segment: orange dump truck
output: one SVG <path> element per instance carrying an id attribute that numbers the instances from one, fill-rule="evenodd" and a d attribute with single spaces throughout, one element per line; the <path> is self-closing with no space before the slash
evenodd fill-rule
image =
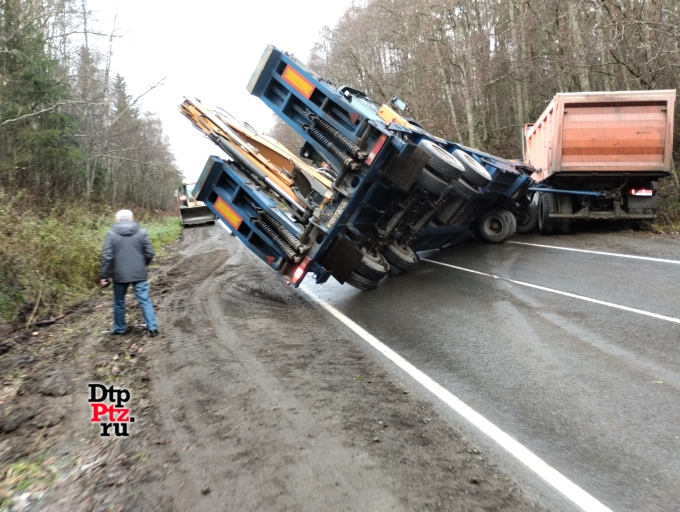
<path id="1" fill-rule="evenodd" d="M 537 170 L 531 177 L 539 183 L 534 189 L 534 204 L 538 204 L 538 223 L 541 234 L 569 233 L 573 219 L 614 219 L 653 220 L 658 205 L 655 181 L 670 174 L 672 167 L 674 105 L 676 96 L 676 90 L 647 91 L 558 93 L 536 122 L 525 126 L 523 137 L 524 162 Z"/>

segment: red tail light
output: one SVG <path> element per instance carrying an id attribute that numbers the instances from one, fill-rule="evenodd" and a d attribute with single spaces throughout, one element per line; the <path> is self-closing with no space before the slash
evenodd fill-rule
<path id="1" fill-rule="evenodd" d="M 642 189 L 631 189 L 629 193 L 632 196 L 652 196 L 654 192 L 650 189 L 640 188 Z"/>
<path id="2" fill-rule="evenodd" d="M 365 161 L 366 165 L 370 166 L 387 139 L 387 136 L 383 133 L 376 142 Z"/>
<path id="3" fill-rule="evenodd" d="M 295 270 L 293 274 L 292 281 L 294 284 L 298 284 L 302 279 L 307 272 L 307 268 L 310 262 L 311 261 L 309 257 L 305 257 Z"/>

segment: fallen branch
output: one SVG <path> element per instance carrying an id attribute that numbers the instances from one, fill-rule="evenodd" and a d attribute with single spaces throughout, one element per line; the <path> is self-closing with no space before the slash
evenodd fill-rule
<path id="1" fill-rule="evenodd" d="M 41 327 L 51 325 L 61 320 L 67 316 L 75 312 L 75 310 L 70 310 L 61 314 L 46 320 L 39 321 L 31 323 L 28 327 Z"/>

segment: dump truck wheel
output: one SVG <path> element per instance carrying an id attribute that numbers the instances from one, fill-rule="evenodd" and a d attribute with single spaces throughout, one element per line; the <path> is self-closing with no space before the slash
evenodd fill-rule
<path id="1" fill-rule="evenodd" d="M 363 291 L 372 289 L 377 287 L 379 281 L 375 280 L 369 279 L 355 272 L 352 272 L 345 282 L 358 289 Z"/>
<path id="2" fill-rule="evenodd" d="M 450 184 L 437 176 L 426 168 L 424 168 L 420 173 L 415 181 L 419 184 L 427 191 L 438 196 L 438 197 L 445 193 L 450 186 Z"/>
<path id="3" fill-rule="evenodd" d="M 525 234 L 534 230 L 538 223 L 538 208 L 532 204 L 527 207 L 519 210 L 515 213 L 515 215 L 517 222 L 517 233 Z"/>
<path id="4" fill-rule="evenodd" d="M 459 196 L 467 200 L 471 200 L 479 196 L 480 193 L 477 187 L 474 187 L 468 183 L 463 179 L 459 179 L 454 182 L 452 188 L 454 193 Z"/>
<path id="5" fill-rule="evenodd" d="M 538 215 L 539 219 L 538 222 L 539 230 L 542 235 L 551 235 L 555 233 L 557 228 L 557 219 L 551 219 L 547 216 L 552 213 L 557 213 L 558 209 L 556 194 L 552 193 L 542 193 L 539 197 L 539 208 Z"/>
<path id="6" fill-rule="evenodd" d="M 560 214 L 573 214 L 573 206 L 572 197 L 567 194 L 557 194 L 557 200 Z M 557 232 L 564 234 L 569 234 L 571 231 L 573 220 L 571 219 L 559 219 L 557 222 Z"/>
<path id="7" fill-rule="evenodd" d="M 384 277 L 388 273 L 390 266 L 384 256 L 380 254 L 370 254 L 365 248 L 361 248 L 364 255 L 355 269 L 354 272 L 368 279 L 378 281 Z"/>
<path id="8" fill-rule="evenodd" d="M 383 255 L 390 265 L 390 269 L 387 273 L 392 276 L 399 275 L 413 266 L 418 259 L 412 249 L 408 246 L 395 243 L 392 243 L 383 250 Z"/>
<path id="9" fill-rule="evenodd" d="M 517 228 L 517 221 L 515 217 L 510 211 L 501 208 L 501 212 L 505 215 L 509 222 L 508 237 L 515 233 Z"/>
<path id="10" fill-rule="evenodd" d="M 508 236 L 511 225 L 510 221 L 504 212 L 505 210 L 494 209 L 486 212 L 481 216 L 478 222 L 478 232 L 482 239 L 491 243 L 498 243 L 504 241 Z"/>
<path id="11" fill-rule="evenodd" d="M 453 154 L 461 163 L 464 168 L 463 178 L 469 183 L 475 186 L 482 188 L 491 183 L 492 179 L 490 174 L 482 165 L 469 155 L 461 150 L 455 150 Z"/>
<path id="12" fill-rule="evenodd" d="M 427 165 L 430 170 L 442 177 L 449 180 L 456 180 L 463 174 L 464 169 L 461 163 L 454 157 L 440 146 L 429 140 L 424 139 L 417 145 L 421 148 L 430 156 L 430 160 Z"/>

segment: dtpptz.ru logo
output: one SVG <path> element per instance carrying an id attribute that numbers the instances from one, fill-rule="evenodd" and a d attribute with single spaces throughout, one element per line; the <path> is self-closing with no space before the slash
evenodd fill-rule
<path id="1" fill-rule="evenodd" d="M 116 388 L 114 385 L 108 386 L 98 383 L 88 383 L 89 392 L 88 401 L 91 407 L 91 414 L 90 421 L 93 423 L 99 423 L 101 428 L 100 432 L 100 436 L 105 437 L 110 437 L 112 433 L 115 437 L 129 437 L 129 424 L 134 422 L 135 418 L 131 416 L 130 408 L 124 406 L 131 400 L 131 395 L 130 391 L 124 388 Z"/>

